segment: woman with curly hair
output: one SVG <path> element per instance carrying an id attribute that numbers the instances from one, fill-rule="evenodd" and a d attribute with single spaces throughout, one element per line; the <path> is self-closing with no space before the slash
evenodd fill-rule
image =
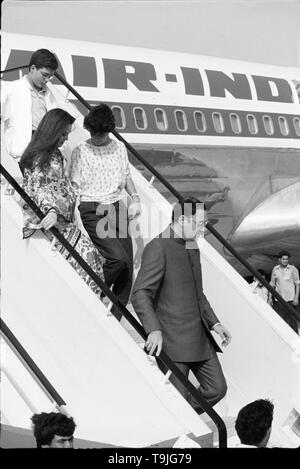
<path id="1" fill-rule="evenodd" d="M 89 238 L 85 236 L 73 222 L 76 199 L 76 194 L 68 177 L 65 172 L 63 156 L 59 149 L 68 138 L 74 119 L 70 114 L 63 110 L 57 108 L 49 111 L 45 114 L 20 160 L 20 167 L 24 177 L 22 187 L 46 216 L 41 221 L 24 201 L 21 202 L 24 217 L 23 238 L 28 238 L 38 229 L 44 229 L 49 240 L 53 241 L 53 234 L 49 231 L 54 225 L 58 229 L 101 279 L 104 280 L 102 264 L 104 260 Z M 101 290 L 56 238 L 53 244 L 56 248 L 79 274 L 96 294 L 100 296 Z"/>
<path id="2" fill-rule="evenodd" d="M 128 157 L 125 145 L 121 142 L 111 138 L 110 133 L 115 129 L 115 121 L 113 113 L 109 106 L 103 103 L 92 108 L 84 120 L 84 127 L 90 132 L 90 138 L 86 141 L 82 142 L 73 150 L 70 168 L 70 179 L 78 190 L 80 200 L 79 211 L 83 225 L 93 242 L 105 259 L 104 270 L 105 282 L 109 287 L 113 284 L 113 291 L 124 306 L 128 303 L 132 284 L 133 268 L 133 254 L 132 241 L 128 230 L 130 221 L 140 214 L 140 201 L 131 177 Z M 120 319 L 122 314 L 114 307 L 112 312 Z M 131 198 L 131 204 L 127 207 L 127 193 Z"/>

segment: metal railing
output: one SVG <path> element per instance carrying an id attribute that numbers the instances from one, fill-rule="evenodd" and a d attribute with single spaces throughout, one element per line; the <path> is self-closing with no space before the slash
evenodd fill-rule
<path id="1" fill-rule="evenodd" d="M 286 312 L 294 317 L 300 323 L 300 314 L 286 302 L 278 292 L 266 281 L 262 275 L 245 260 L 222 236 L 209 222 L 206 222 L 206 227 L 210 232 L 224 247 L 228 249 L 235 258 L 262 283 L 276 300 L 280 303 L 284 310 Z M 179 192 L 146 160 L 115 130 L 113 132 L 116 138 L 123 142 L 128 150 L 153 174 L 179 201 L 183 198 Z M 63 77 L 57 72 L 54 73 L 57 78 L 89 111 L 92 107 Z M 14 71 L 20 69 L 28 68 L 28 65 L 17 67 L 1 71 L 0 74 L 7 72 Z M 274 309 L 274 313 L 277 313 Z"/>
<path id="2" fill-rule="evenodd" d="M 230 251 L 233 256 L 262 283 L 277 301 L 281 304 L 285 311 L 292 315 L 296 320 L 300 322 L 300 314 L 295 311 L 282 297 L 262 276 L 259 272 L 248 263 L 222 236 L 209 222 L 206 222 L 206 227 L 212 235 L 216 237 L 221 244 Z M 115 130 L 114 129 L 113 133 L 117 139 L 123 142 L 128 150 L 162 183 L 178 200 L 182 200 L 183 198 L 179 192 L 146 160 Z M 89 111 L 92 107 L 63 77 L 60 74 L 56 72 L 55 75 L 58 79 Z M 274 309 L 274 313 L 278 313 Z"/>
<path id="3" fill-rule="evenodd" d="M 120 310 L 124 316 L 143 338 L 146 339 L 147 335 L 141 326 L 111 291 L 99 278 L 65 239 L 55 227 L 50 230 L 67 250 L 72 254 L 75 259 L 98 285 L 111 300 Z M 226 447 L 227 435 L 226 426 L 222 420 L 209 405 L 205 400 L 200 401 L 198 392 L 188 380 L 173 363 L 165 353 L 161 351 L 160 358 L 169 368 L 180 381 L 186 386 L 189 391 L 200 403 L 202 407 L 208 414 L 216 424 L 219 432 L 219 446 Z M 259 272 L 250 265 L 213 227 L 209 222 L 206 222 L 206 227 L 221 243 L 225 247 L 258 279 L 277 300 L 289 314 L 300 322 L 300 316 L 262 276 Z M 126 147 L 159 181 L 179 200 L 183 199 L 180 193 L 149 163 L 114 129 L 113 133 L 116 138 L 124 143 Z M 90 110 L 92 106 L 56 71 L 55 75 L 58 79 L 86 108 Z M 15 188 L 14 183 L 18 185 L 14 180 L 1 165 L 1 171 L 8 180 L 7 174 L 15 183 L 9 182 Z M 28 65 L 1 71 L 1 73 L 27 68 Z M 42 213 L 36 205 L 34 212 L 41 218 L 44 218 Z M 25 191 L 23 195 L 16 189 L 23 198 L 28 197 Z M 32 207 L 33 201 L 26 201 Z"/>
<path id="4" fill-rule="evenodd" d="M 120 311 L 125 318 L 140 335 L 146 341 L 147 334 L 141 325 L 113 293 L 108 286 L 104 283 L 79 254 L 63 236 L 55 226 L 50 229 L 52 233 L 84 270 L 94 281 L 97 285 Z M 227 430 L 224 422 L 221 418 L 201 395 L 199 392 L 177 367 L 166 353 L 162 351 L 158 359 L 162 361 L 174 375 L 186 388 L 190 394 L 194 397 L 201 407 L 210 417 L 217 427 L 219 439 L 219 447 L 227 447 Z M 44 219 L 44 215 L 40 209 L 35 203 L 20 186 L 16 181 L 1 164 L 0 169 L 1 173 L 40 219 Z M 114 314 L 113 309 L 110 313 Z"/>
<path id="5" fill-rule="evenodd" d="M 57 405 L 58 407 L 65 406 L 66 403 L 34 361 L 27 352 L 9 328 L 6 324 L 3 319 L 0 319 L 0 330 L 3 336 L 8 343 L 18 354 L 35 377 L 41 386 Z"/>
<path id="6" fill-rule="evenodd" d="M 262 283 L 277 301 L 281 304 L 285 311 L 292 315 L 296 320 L 300 322 L 300 314 L 295 311 L 282 297 L 262 276 L 259 272 L 248 263 L 222 236 L 209 222 L 206 222 L 206 227 L 212 235 L 216 237 L 221 244 L 230 251 L 233 256 Z M 182 200 L 183 198 L 179 192 L 146 160 L 114 129 L 113 133 L 117 139 L 123 142 L 128 150 L 173 194 L 178 200 Z M 60 74 L 56 72 L 55 75 L 58 79 L 89 111 L 92 107 L 63 77 Z"/>

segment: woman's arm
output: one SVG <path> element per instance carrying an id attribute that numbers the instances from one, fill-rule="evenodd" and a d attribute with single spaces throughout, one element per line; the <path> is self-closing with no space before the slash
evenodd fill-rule
<path id="1" fill-rule="evenodd" d="M 137 192 L 133 181 L 131 177 L 127 177 L 126 182 L 125 188 L 128 194 L 129 194 L 133 201 L 140 201 L 140 198 Z"/>
<path id="2" fill-rule="evenodd" d="M 127 177 L 126 182 L 125 188 L 127 192 L 130 196 L 132 200 L 128 210 L 128 215 L 130 221 L 140 215 L 141 211 L 140 200 L 140 198 L 136 190 L 135 186 L 131 177 Z"/>
<path id="3" fill-rule="evenodd" d="M 125 184 L 125 188 L 132 200 L 132 202 L 129 207 L 128 212 L 128 216 L 129 220 L 133 220 L 135 218 L 140 215 L 141 211 L 140 200 L 140 198 L 137 192 L 133 181 L 131 175 L 130 168 L 127 151 L 125 145 L 121 142 L 123 154 L 123 158 L 125 159 L 125 176 L 126 180 Z"/>
<path id="4" fill-rule="evenodd" d="M 25 175 L 23 183 L 23 188 L 25 191 L 39 207 L 45 216 L 42 220 L 38 217 L 28 205 L 28 204 L 23 201 L 20 203 L 24 218 L 23 237 L 26 238 L 30 237 L 35 231 L 35 230 L 40 228 L 49 229 L 57 223 L 58 212 L 59 212 L 56 202 L 56 198 L 51 195 L 51 191 L 47 190 L 47 184 L 45 175 L 41 168 L 35 167 L 32 172 L 29 172 Z"/>

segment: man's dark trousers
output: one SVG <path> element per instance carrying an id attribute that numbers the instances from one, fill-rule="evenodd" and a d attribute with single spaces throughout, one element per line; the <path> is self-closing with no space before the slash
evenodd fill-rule
<path id="1" fill-rule="evenodd" d="M 190 369 L 192 371 L 199 383 L 198 390 L 204 399 L 212 406 L 213 406 L 223 398 L 227 391 L 227 384 L 219 361 L 217 355 L 213 351 L 211 359 L 205 361 L 185 363 L 173 362 L 188 379 Z M 170 381 L 190 404 L 198 414 L 203 413 L 203 409 L 196 399 L 190 394 L 185 386 L 172 374 L 169 379 Z M 161 371 L 165 374 L 169 370 L 160 360 L 156 360 Z"/>

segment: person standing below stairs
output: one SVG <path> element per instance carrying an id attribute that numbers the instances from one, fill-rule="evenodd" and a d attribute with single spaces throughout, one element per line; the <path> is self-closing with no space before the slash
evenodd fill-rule
<path id="1" fill-rule="evenodd" d="M 300 285 L 298 269 L 293 265 L 289 264 L 290 254 L 288 251 L 282 250 L 278 255 L 279 264 L 273 268 L 270 283 L 288 304 L 295 309 L 299 303 L 299 291 Z M 272 302 L 275 310 L 290 327 L 298 334 L 298 321 L 288 313 L 285 310 L 279 302 L 270 298 L 270 303 L 272 306 Z"/>
<path id="2" fill-rule="evenodd" d="M 226 395 L 227 387 L 226 382 L 216 352 L 221 352 L 211 333 L 213 329 L 222 339 L 222 345 L 227 346 L 231 339 L 231 334 L 219 321 L 209 303 L 203 291 L 200 253 L 196 240 L 200 233 L 204 233 L 206 206 L 194 197 L 187 197 L 176 203 L 172 213 L 172 222 L 167 229 L 147 244 L 143 252 L 141 266 L 133 289 L 132 304 L 148 336 L 145 345 L 147 351 L 151 356 L 156 350 L 156 357 L 160 355 L 161 350 L 168 354 L 185 376 L 192 370 L 200 385 L 198 389 L 204 398 L 213 406 Z M 186 388 L 172 374 L 170 380 L 179 391 L 200 415 L 203 411 L 198 402 L 188 395 Z M 166 373 L 167 369 L 159 359 L 158 365 L 162 372 Z"/>
<path id="3" fill-rule="evenodd" d="M 235 424 L 235 428 L 241 443 L 235 447 L 256 447 L 261 448 L 273 445 L 269 441 L 272 428 L 274 405 L 269 399 L 258 399 L 244 406 L 239 412 Z"/>
<path id="4" fill-rule="evenodd" d="M 76 426 L 73 418 L 69 417 L 62 413 L 54 412 L 47 413 L 43 411 L 42 413 L 33 415 L 31 419 L 33 426 L 33 431 L 36 442 L 37 448 L 50 448 L 73 449 L 74 433 Z"/>

